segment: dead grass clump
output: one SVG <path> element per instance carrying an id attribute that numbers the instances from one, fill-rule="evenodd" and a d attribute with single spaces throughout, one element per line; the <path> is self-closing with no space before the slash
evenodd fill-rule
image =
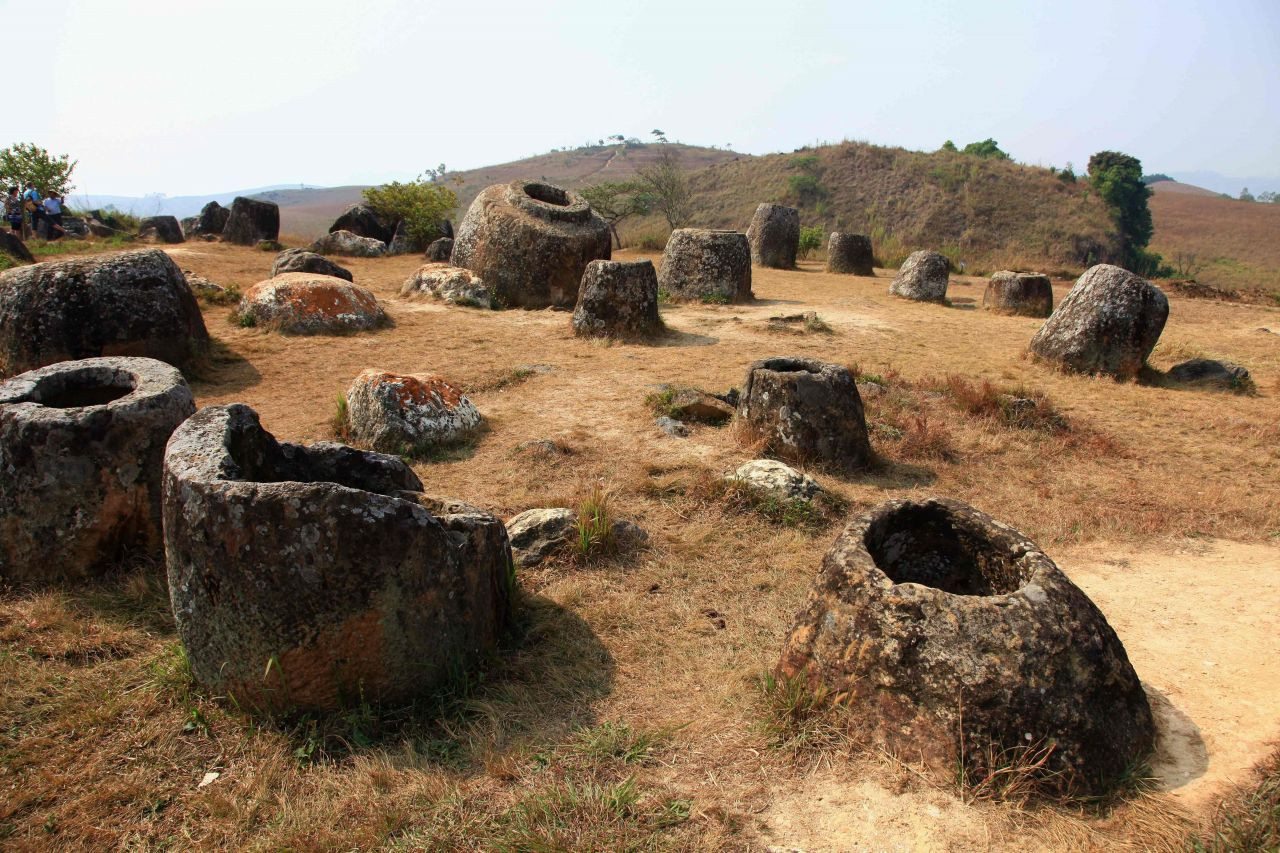
<path id="1" fill-rule="evenodd" d="M 944 393 L 955 407 L 969 416 L 986 419 L 996 424 L 1021 429 L 1032 429 L 1050 433 L 1067 431 L 1071 428 L 1065 417 L 1058 412 L 1046 393 L 1023 386 L 998 388 L 989 381 L 974 382 L 953 374 L 940 379 L 924 380 L 921 384 L 924 388 Z"/>
<path id="2" fill-rule="evenodd" d="M 775 316 L 768 319 L 766 329 L 771 332 L 800 335 L 807 334 L 815 334 L 834 335 L 834 329 L 815 312 L 805 312 L 800 314 Z"/>
<path id="3" fill-rule="evenodd" d="M 1256 770 L 1256 785 L 1241 788 L 1219 805 L 1210 828 L 1205 834 L 1189 841 L 1188 847 L 1196 852 L 1227 853 L 1231 851 L 1280 851 L 1280 748 L 1277 748 Z"/>
<path id="4" fill-rule="evenodd" d="M 799 529 L 810 532 L 824 531 L 836 520 L 847 514 L 850 505 L 845 499 L 826 490 L 820 492 L 810 500 L 785 498 L 762 490 L 742 481 L 717 475 L 703 468 L 688 484 L 668 484 L 666 488 L 668 495 L 674 490 L 697 504 L 717 506 L 724 512 L 741 515 L 753 515 L 774 526 Z"/>

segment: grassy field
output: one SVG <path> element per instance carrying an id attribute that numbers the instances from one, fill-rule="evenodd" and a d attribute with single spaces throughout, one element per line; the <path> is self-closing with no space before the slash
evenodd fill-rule
<path id="1" fill-rule="evenodd" d="M 826 275 L 812 262 L 795 271 L 754 270 L 755 304 L 663 307 L 670 335 L 654 345 L 611 345 L 574 338 L 564 311 L 488 312 L 397 298 L 417 259 L 344 260 L 396 321 L 387 331 L 336 338 L 291 338 L 234 325 L 229 305 L 203 309 L 216 349 L 192 384 L 200 405 L 246 401 L 281 440 L 331 439 L 335 397 L 365 368 L 439 372 L 469 388 L 490 429 L 472 450 L 446 461 L 414 463 L 429 492 L 457 496 L 507 518 L 531 506 L 576 506 L 602 486 L 614 516 L 638 521 L 653 537 L 646 550 L 521 572 L 522 627 L 501 659 L 457 694 L 406 708 L 355 708 L 342 715 L 253 721 L 191 683 L 168 611 L 161 566 L 140 565 L 90 587 L 0 593 L 0 842 L 6 849 L 511 850 L 1181 849 L 1265 812 L 1268 792 L 1250 780 L 1280 737 L 1280 582 L 1280 426 L 1276 420 L 1280 357 L 1280 308 L 1171 297 L 1170 321 L 1142 384 L 1064 376 L 1022 357 L 1038 321 L 980 311 L 983 280 L 953 276 L 950 307 L 906 302 L 887 296 L 888 270 L 869 278 Z M 860 749 L 836 732 L 784 727 L 761 684 L 839 524 L 801 523 L 726 498 L 704 484 L 752 457 L 731 428 L 698 427 L 686 440 L 661 434 L 645 401 L 660 382 L 721 390 L 740 385 L 751 360 L 793 353 L 850 365 L 888 390 L 866 402 L 878 467 L 859 477 L 812 472 L 855 512 L 890 498 L 942 494 L 969 501 L 1029 534 L 1100 604 L 1146 685 L 1162 729 L 1150 789 L 1103 810 L 1075 804 L 1023 807 L 920 775 L 913 765 Z M 241 290 L 268 275 L 270 255 L 218 243 L 169 248 L 179 266 Z M 1161 371 L 1196 353 L 1230 358 L 1253 371 L 1257 393 L 1236 395 L 1166 388 Z M 985 405 L 983 383 L 1037 397 L 1059 417 L 1016 424 Z M 769 317 L 815 310 L 827 328 L 782 332 Z M 518 448 L 535 438 L 556 441 L 571 453 L 539 457 Z"/>
<path id="2" fill-rule="evenodd" d="M 1151 248 L 1164 256 L 1166 262 L 1178 266 L 1201 282 L 1225 289 L 1262 291 L 1280 295 L 1280 204 L 1243 202 L 1218 196 L 1181 192 L 1164 182 L 1152 185 L 1155 192 L 1150 202 L 1155 228 Z"/>

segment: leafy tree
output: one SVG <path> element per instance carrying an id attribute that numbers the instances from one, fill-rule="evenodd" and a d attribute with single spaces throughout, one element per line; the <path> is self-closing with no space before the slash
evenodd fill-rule
<path id="1" fill-rule="evenodd" d="M 447 172 L 446 164 L 440 163 L 437 167 L 424 170 L 424 174 L 430 182 L 435 183 L 442 181 Z"/>
<path id="2" fill-rule="evenodd" d="M 65 195 L 72 189 L 71 176 L 78 161 L 70 160 L 69 155 L 52 155 L 45 149 L 30 143 L 18 143 L 0 150 L 0 182 L 6 187 L 14 185 L 23 186 L 31 180 L 41 192 L 47 193 L 54 192 Z"/>
<path id="3" fill-rule="evenodd" d="M 1072 163 L 1068 162 L 1058 176 L 1061 181 L 1074 184 L 1078 179 Z"/>
<path id="4" fill-rule="evenodd" d="M 1153 173 L 1155 174 L 1144 175 L 1142 178 L 1143 182 L 1149 185 L 1154 183 L 1163 182 L 1175 182 L 1173 178 L 1163 173 Z"/>
<path id="5" fill-rule="evenodd" d="M 989 138 L 983 141 L 970 143 L 965 146 L 961 153 L 987 158 L 991 158 L 1007 160 L 1010 156 L 999 148 L 996 140 Z"/>
<path id="6" fill-rule="evenodd" d="M 652 208 L 662 214 L 671 229 L 680 228 L 690 220 L 692 213 L 692 196 L 686 175 L 680 167 L 678 154 L 669 147 L 663 146 L 658 158 L 650 165 L 636 172 L 652 202 Z"/>
<path id="7" fill-rule="evenodd" d="M 957 152 L 957 147 L 952 140 L 948 139 L 941 146 L 940 150 L 944 151 L 953 152 Z"/>
<path id="8" fill-rule="evenodd" d="M 1238 200 L 1250 202 L 1254 202 L 1257 200 L 1255 196 L 1249 192 L 1248 188 L 1246 187 L 1242 189 Z"/>
<path id="9" fill-rule="evenodd" d="M 580 193 L 592 207 L 607 223 L 613 236 L 616 247 L 621 248 L 621 243 L 617 228 L 620 222 L 632 216 L 642 216 L 648 214 L 653 206 L 653 200 L 648 192 L 645 184 L 639 181 L 607 182 L 581 188 Z"/>
<path id="10" fill-rule="evenodd" d="M 665 143 L 668 141 L 665 134 L 662 130 L 658 129 L 653 129 L 651 133 L 657 140 L 658 142 Z"/>
<path id="11" fill-rule="evenodd" d="M 1088 170 L 1091 183 L 1108 207 L 1121 239 L 1124 267 L 1140 274 L 1150 274 L 1151 268 L 1159 266 L 1159 256 L 1152 262 L 1152 254 L 1145 251 L 1153 233 L 1153 224 L 1148 202 L 1152 191 L 1142 180 L 1141 162 L 1135 157 L 1115 151 L 1103 151 L 1093 154 L 1089 161 Z"/>
<path id="12" fill-rule="evenodd" d="M 416 241 L 423 244 L 428 243 L 442 235 L 441 224 L 457 206 L 457 197 L 453 190 L 443 184 L 419 179 L 409 183 L 393 182 L 364 190 L 363 195 L 366 202 L 377 214 L 391 221 L 404 221 L 408 235 Z M 443 174 L 443 163 L 439 171 Z"/>
<path id="13" fill-rule="evenodd" d="M 1267 191 L 1259 194 L 1257 198 L 1259 202 L 1270 203 L 1280 202 L 1280 193 L 1272 191 Z"/>
<path id="14" fill-rule="evenodd" d="M 813 204 L 826 196 L 826 190 L 821 185 L 819 180 L 821 172 L 819 165 L 819 158 L 815 155 L 801 155 L 790 158 L 790 165 L 801 173 L 792 175 L 788 179 L 788 186 L 791 194 L 800 204 Z"/>
<path id="15" fill-rule="evenodd" d="M 807 258 L 813 252 L 821 247 L 824 235 L 823 229 L 819 226 L 805 226 L 801 228 L 798 245 L 798 251 L 801 257 Z"/>

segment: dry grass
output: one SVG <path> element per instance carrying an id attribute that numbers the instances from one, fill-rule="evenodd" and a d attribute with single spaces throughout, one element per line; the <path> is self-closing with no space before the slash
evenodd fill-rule
<path id="1" fill-rule="evenodd" d="M 657 382 L 721 389 L 740 383 L 750 361 L 776 355 L 812 356 L 878 374 L 887 390 L 865 401 L 881 466 L 862 476 L 821 479 L 852 511 L 890 498 L 939 493 L 970 501 L 1022 530 L 1053 554 L 1124 544 L 1158 547 L 1188 534 L 1263 541 L 1280 533 L 1280 435 L 1274 401 L 1280 354 L 1259 326 L 1280 327 L 1274 309 L 1173 297 L 1167 339 L 1247 365 L 1259 381 L 1257 397 L 1184 391 L 1056 374 L 1019 357 L 1038 322 L 968 310 L 982 282 L 953 279 L 951 309 L 890 299 L 886 280 L 825 275 L 811 262 L 792 272 L 755 270 L 756 305 L 663 307 L 672 334 L 655 345 L 598 346 L 574 337 L 564 312 L 476 312 L 400 301 L 395 294 L 419 261 L 407 257 L 350 261 L 357 283 L 372 288 L 397 321 L 390 330 L 336 338 L 290 338 L 225 322 L 229 307 L 205 306 L 215 356 L 192 384 L 200 406 L 242 400 L 258 410 L 266 427 L 285 441 L 329 439 L 335 399 L 364 368 L 439 373 L 464 385 L 491 425 L 468 458 L 413 462 L 430 493 L 456 496 L 507 517 L 533 506 L 579 506 L 602 481 L 609 517 L 634 519 L 651 534 L 649 548 L 524 576 L 523 628 L 498 662 L 447 702 L 415 708 L 359 708 L 335 718 L 254 722 L 194 688 L 185 674 L 156 568 L 79 590 L 0 594 L 0 834 L 12 849 L 757 849 L 783 843 L 770 805 L 804 793 L 810 772 L 827 772 L 851 798 L 887 787 L 876 808 L 897 808 L 889 824 L 858 816 L 850 837 L 880 838 L 886 824 L 944 833 L 978 822 L 990 848 L 1153 848 L 1188 829 L 1169 799 L 1139 798 L 1103 816 L 1021 811 L 1000 802 L 966 805 L 951 791 L 894 782 L 913 773 L 856 758 L 811 731 L 810 761 L 766 731 L 758 675 L 770 669 L 834 530 L 779 522 L 730 496 L 702 499 L 689 491 L 701 472 L 728 472 L 751 457 L 729 430 L 704 429 L 678 440 L 657 432 L 642 399 Z M 177 249 L 181 264 L 221 284 L 245 288 L 266 276 L 272 258 L 251 248 L 194 243 Z M 1010 421 L 997 399 L 1006 391 L 1049 402 L 1068 428 Z M 778 311 L 817 310 L 836 334 L 778 337 L 765 327 Z M 923 809 L 946 806 L 937 821 Z"/>
<path id="2" fill-rule="evenodd" d="M 1255 771 L 1256 780 L 1251 784 L 1242 786 L 1222 803 L 1214 816 L 1211 827 L 1200 837 L 1193 840 L 1191 846 L 1196 851 L 1212 851 L 1216 853 L 1231 851 L 1280 851 L 1280 749 L 1276 749 Z"/>
<path id="3" fill-rule="evenodd" d="M 1280 204 L 1250 203 L 1209 196 L 1161 191 L 1157 189 L 1150 201 L 1155 230 L 1150 247 L 1164 256 L 1166 262 L 1175 263 L 1180 258 L 1189 263 L 1197 281 L 1227 290 L 1236 289 L 1280 293 Z"/>

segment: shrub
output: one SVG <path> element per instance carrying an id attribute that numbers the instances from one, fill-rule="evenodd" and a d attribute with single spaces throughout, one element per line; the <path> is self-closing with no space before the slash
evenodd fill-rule
<path id="1" fill-rule="evenodd" d="M 986 158 L 990 158 L 1007 160 L 1010 159 L 1010 155 L 1000 149 L 996 141 L 991 138 L 982 141 L 970 143 L 964 147 L 961 153 Z"/>
<path id="2" fill-rule="evenodd" d="M 801 228 L 798 246 L 798 251 L 801 257 L 807 258 L 813 251 L 821 248 L 824 234 L 823 229 L 819 226 L 806 226 Z"/>
<path id="3" fill-rule="evenodd" d="M 423 245 L 442 236 L 441 224 L 457 206 L 457 195 L 445 185 L 419 180 L 407 183 L 393 182 L 364 190 L 363 195 L 365 200 L 374 211 L 386 219 L 404 222 L 409 237 Z"/>

